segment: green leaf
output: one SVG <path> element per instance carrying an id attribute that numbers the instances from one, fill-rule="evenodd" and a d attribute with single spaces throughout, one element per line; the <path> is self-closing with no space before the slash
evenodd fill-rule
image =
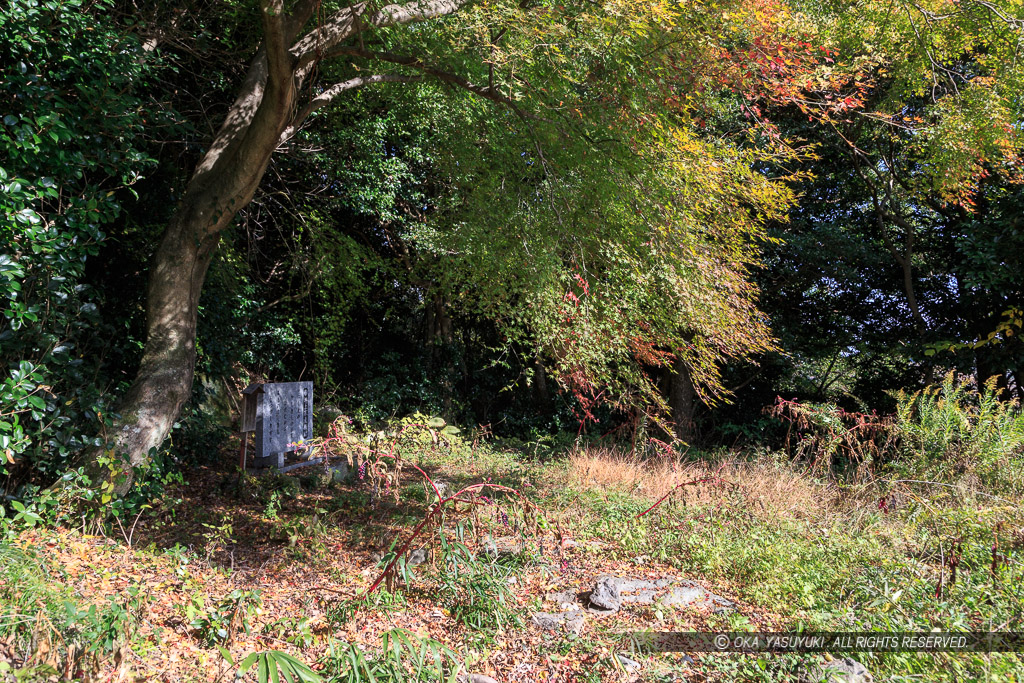
<path id="1" fill-rule="evenodd" d="M 239 672 L 244 673 L 250 669 L 253 665 L 259 658 L 261 653 L 255 652 L 251 653 L 244 658 L 239 666 Z"/>
<path id="2" fill-rule="evenodd" d="M 217 648 L 224 659 L 231 666 L 235 666 L 235 663 L 228 650 L 224 647 L 220 645 L 217 645 Z"/>
<path id="3" fill-rule="evenodd" d="M 257 683 L 268 683 L 269 671 L 269 660 L 270 652 L 264 653 L 259 657 L 257 672 Z"/>

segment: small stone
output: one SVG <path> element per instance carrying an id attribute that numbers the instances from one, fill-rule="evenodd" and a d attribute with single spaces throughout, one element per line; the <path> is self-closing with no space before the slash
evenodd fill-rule
<path id="1" fill-rule="evenodd" d="M 563 626 L 566 632 L 570 633 L 578 637 L 582 633 L 586 620 L 585 613 L 581 610 L 574 610 L 574 611 L 566 613 L 566 618 Z"/>
<path id="2" fill-rule="evenodd" d="M 351 474 L 347 461 L 343 461 L 331 466 L 331 474 L 332 480 L 336 483 L 343 483 L 347 481 Z"/>
<path id="3" fill-rule="evenodd" d="M 497 680 L 489 676 L 481 674 L 470 674 L 468 680 L 469 683 L 498 683 Z"/>
<path id="4" fill-rule="evenodd" d="M 562 591 L 560 592 L 553 592 L 545 595 L 545 600 L 558 604 L 561 609 L 568 609 L 577 603 L 577 598 L 576 594 L 570 591 Z"/>
<path id="5" fill-rule="evenodd" d="M 617 654 L 616 657 L 625 670 L 629 673 L 633 673 L 640 669 L 640 663 L 621 654 Z"/>
<path id="6" fill-rule="evenodd" d="M 523 543 L 521 539 L 514 537 L 508 537 L 495 539 L 488 535 L 484 540 L 482 544 L 482 548 L 485 553 L 493 559 L 498 559 L 519 554 L 523 551 Z"/>
<path id="7" fill-rule="evenodd" d="M 613 578 L 604 578 L 599 580 L 589 597 L 591 605 L 601 610 L 615 612 L 621 608 L 622 601 L 618 582 Z"/>
<path id="8" fill-rule="evenodd" d="M 426 548 L 419 548 L 411 553 L 406 563 L 407 567 L 415 567 L 426 562 L 428 558 L 428 553 Z"/>
<path id="9" fill-rule="evenodd" d="M 540 612 L 534 614 L 531 618 L 532 623 L 538 627 L 545 630 L 553 631 L 561 628 L 566 632 L 578 636 L 582 631 L 585 625 L 585 613 L 581 610 L 572 610 L 572 611 L 560 613 Z"/>
<path id="10" fill-rule="evenodd" d="M 534 625 L 544 630 L 555 630 L 560 626 L 564 617 L 558 614 L 543 612 L 539 612 L 532 615 L 531 620 Z"/>
<path id="11" fill-rule="evenodd" d="M 810 666 L 800 678 L 801 683 L 873 683 L 873 676 L 864 665 L 850 658 L 844 658 Z"/>

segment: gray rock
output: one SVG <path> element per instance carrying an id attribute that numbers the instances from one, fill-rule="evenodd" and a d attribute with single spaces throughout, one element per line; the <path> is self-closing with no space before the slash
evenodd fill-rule
<path id="1" fill-rule="evenodd" d="M 733 609 L 735 604 L 725 598 L 710 592 L 693 581 L 668 579 L 648 580 L 606 576 L 599 579 L 589 597 L 592 612 L 605 613 L 618 611 L 623 605 L 630 604 L 648 605 L 657 602 L 667 606 L 682 607 L 686 606 L 709 607 L 719 613 Z"/>
<path id="2" fill-rule="evenodd" d="M 735 609 L 735 605 L 732 601 L 709 591 L 692 581 L 680 581 L 678 585 L 674 586 L 662 600 L 663 604 L 679 607 L 684 606 L 711 607 L 714 614 L 722 614 Z"/>
<path id="3" fill-rule="evenodd" d="M 468 683 L 498 683 L 497 680 L 489 676 L 481 674 L 470 674 L 468 678 Z"/>
<path id="4" fill-rule="evenodd" d="M 484 540 L 482 544 L 482 548 L 485 553 L 493 559 L 497 559 L 514 555 L 521 553 L 524 547 L 523 542 L 519 537 L 508 537 L 495 539 L 488 535 Z"/>
<path id="5" fill-rule="evenodd" d="M 572 605 L 578 602 L 576 593 L 569 591 L 563 591 L 559 592 L 546 593 L 545 600 L 556 603 L 561 607 L 565 605 Z"/>
<path id="6" fill-rule="evenodd" d="M 564 616 L 560 614 L 545 612 L 539 612 L 532 615 L 531 620 L 534 625 L 544 630 L 556 630 L 564 620 Z"/>
<path id="7" fill-rule="evenodd" d="M 347 461 L 343 460 L 331 466 L 331 476 L 333 481 L 337 483 L 343 483 L 347 481 L 351 475 L 350 468 Z"/>
<path id="8" fill-rule="evenodd" d="M 426 548 L 419 548 L 411 552 L 406 563 L 408 567 L 415 567 L 424 563 L 428 560 L 428 552 Z"/>
<path id="9" fill-rule="evenodd" d="M 578 636 L 582 631 L 585 624 L 585 613 L 581 610 L 571 610 L 573 611 L 559 613 L 539 612 L 532 615 L 531 620 L 533 624 L 544 630 L 554 631 L 560 629 Z"/>
<path id="10" fill-rule="evenodd" d="M 873 683 L 873 676 L 864 665 L 850 658 L 846 658 L 810 665 L 800 677 L 800 683 Z"/>
<path id="11" fill-rule="evenodd" d="M 619 662 L 628 673 L 634 673 L 639 670 L 641 666 L 640 663 L 621 654 L 617 654 L 616 656 Z"/>
<path id="12" fill-rule="evenodd" d="M 581 610 L 574 610 L 574 611 L 567 613 L 565 623 L 563 624 L 565 631 L 578 637 L 582 633 L 586 620 L 585 613 Z"/>
<path id="13" fill-rule="evenodd" d="M 591 606 L 607 612 L 616 612 L 620 609 L 622 602 L 620 587 L 620 580 L 613 577 L 606 577 L 599 580 L 594 589 L 590 594 L 589 599 Z"/>

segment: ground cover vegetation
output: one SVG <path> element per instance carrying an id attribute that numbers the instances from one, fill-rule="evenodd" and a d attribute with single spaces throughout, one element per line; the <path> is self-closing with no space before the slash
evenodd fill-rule
<path id="1" fill-rule="evenodd" d="M 624 634 L 641 630 L 1021 630 L 1024 472 L 1021 109 L 1024 9 L 1015 0 L 839 3 L 765 0 L 576 3 L 436 0 L 397 4 L 286 0 L 128 3 L 117 0 L 12 1 L 0 9 L 0 360 L 0 678 L 15 680 L 477 680 L 815 680 L 829 661 L 811 655 L 645 654 Z M 238 391 L 251 381 L 315 381 L 317 446 L 340 471 L 310 465 L 293 476 L 244 473 L 237 466 Z M 1020 680 L 1021 654 L 858 654 L 877 680 Z M 657 600 L 594 614 L 584 597 L 607 576 L 682 582 L 701 599 L 674 607 Z"/>

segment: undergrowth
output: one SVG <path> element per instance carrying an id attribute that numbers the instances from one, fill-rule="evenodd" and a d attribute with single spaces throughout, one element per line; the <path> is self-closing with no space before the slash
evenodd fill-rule
<path id="1" fill-rule="evenodd" d="M 660 630 L 1024 631 L 1024 511 L 1020 508 L 1021 418 L 1018 406 L 950 375 L 938 388 L 900 398 L 900 409 L 858 454 L 857 439 L 842 437 L 850 419 L 816 421 L 817 409 L 806 407 L 794 431 L 800 450 L 646 456 L 576 443 L 559 461 L 538 463 L 529 449 L 501 447 L 413 417 L 377 434 L 346 434 L 334 446 L 352 453 L 354 475 L 344 484 L 321 476 L 289 484 L 284 477 L 251 482 L 230 500 L 230 512 L 186 507 L 173 516 L 156 505 L 137 524 L 107 527 L 122 551 L 156 564 L 168 582 L 185 594 L 176 616 L 221 681 L 236 674 L 265 683 L 288 675 L 298 681 L 452 681 L 490 659 L 510 637 L 519 638 L 523 662 L 580 663 L 578 680 L 617 680 L 625 675 L 615 621 L 591 621 L 579 637 L 535 633 L 528 612 L 544 608 L 543 585 L 583 590 L 599 571 L 686 577 L 722 591 L 740 605 L 733 613 L 699 615 L 647 606 L 634 616 Z M 53 506 L 24 504 L 3 516 L 0 567 L 0 658 L 22 680 L 89 673 L 134 658 L 158 657 L 163 644 L 139 627 L 152 597 L 135 589 L 85 601 L 73 579 L 23 539 L 57 532 Z M 209 587 L 211 580 L 232 580 L 234 550 L 256 542 L 270 544 L 289 564 L 328 574 L 349 593 L 354 577 L 332 567 L 333 556 L 349 548 L 378 549 L 350 595 L 302 595 L 299 610 L 281 614 L 270 608 L 277 585 Z M 858 653 L 852 656 L 870 668 L 876 680 L 1020 680 L 1021 654 Z M 671 680 L 680 672 L 699 681 L 795 680 L 813 658 L 801 655 L 697 655 L 644 659 L 639 680 Z M 432 610 L 446 626 L 442 632 L 418 632 L 393 625 Z M 191 523 L 194 539 L 153 551 L 153 539 Z M 392 624 L 370 636 L 369 624 Z"/>

